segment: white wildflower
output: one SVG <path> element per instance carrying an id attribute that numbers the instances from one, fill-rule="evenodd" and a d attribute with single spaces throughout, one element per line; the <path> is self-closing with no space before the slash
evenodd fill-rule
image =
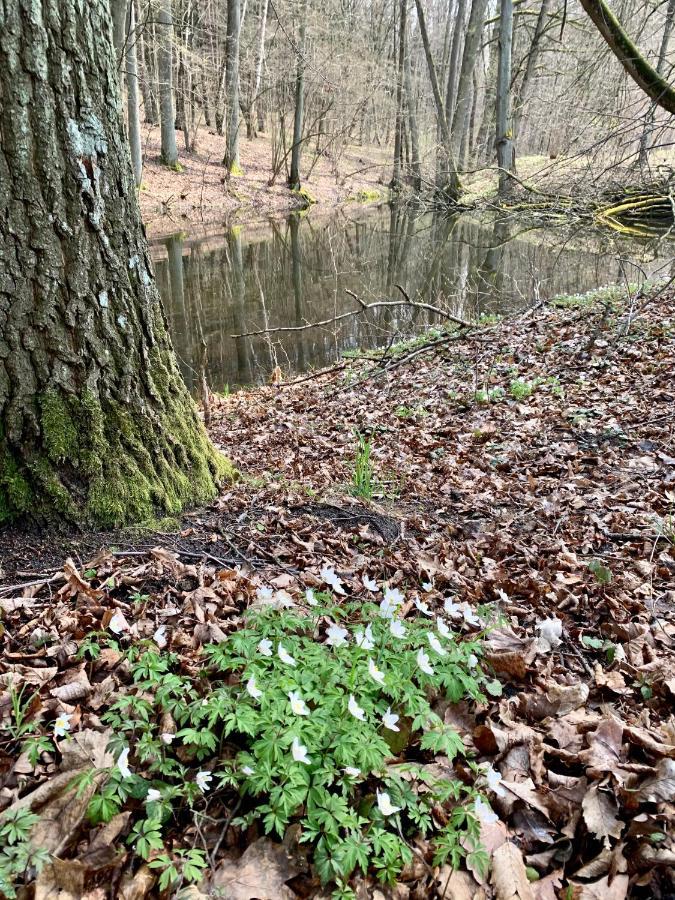
<path id="1" fill-rule="evenodd" d="M 416 607 L 423 615 L 430 616 L 432 615 L 431 611 L 429 607 L 426 603 L 422 601 L 415 597 L 414 603 Z"/>
<path id="2" fill-rule="evenodd" d="M 354 637 L 356 645 L 362 649 L 369 650 L 373 648 L 374 644 L 374 638 L 372 632 L 372 625 L 370 623 L 364 630 L 360 629 L 356 631 Z"/>
<path id="3" fill-rule="evenodd" d="M 396 723 L 398 722 L 400 717 L 396 714 L 392 712 L 390 706 L 382 717 L 382 721 L 385 728 L 395 732 L 399 732 L 400 730 Z"/>
<path id="4" fill-rule="evenodd" d="M 119 771 L 124 779 L 131 778 L 132 772 L 128 765 L 128 759 L 130 748 L 126 747 L 121 751 L 116 764 Z"/>
<path id="5" fill-rule="evenodd" d="M 295 715 L 304 716 L 310 715 L 310 712 L 303 699 L 302 699 L 298 691 L 291 691 L 288 695 L 292 711 Z"/>
<path id="6" fill-rule="evenodd" d="M 161 793 L 158 789 L 150 788 L 145 798 L 146 802 L 156 802 L 161 800 Z"/>
<path id="7" fill-rule="evenodd" d="M 379 588 L 377 582 L 369 577 L 364 575 L 362 578 L 362 582 L 365 588 L 369 591 L 375 593 L 379 592 Z"/>
<path id="8" fill-rule="evenodd" d="M 244 775 L 248 776 L 252 776 L 254 773 L 254 769 L 247 765 L 243 765 L 240 770 Z"/>
<path id="9" fill-rule="evenodd" d="M 164 649 L 167 645 L 166 631 L 167 631 L 165 624 L 161 624 L 156 630 L 153 635 L 153 639 L 156 644 L 160 649 Z"/>
<path id="10" fill-rule="evenodd" d="M 545 619 L 540 622 L 536 623 L 535 627 L 538 632 L 538 649 L 542 652 L 549 652 L 562 643 L 562 621 L 554 617 Z"/>
<path id="11" fill-rule="evenodd" d="M 496 769 L 489 765 L 485 770 L 485 774 L 489 788 L 498 796 L 502 797 L 506 797 L 506 792 L 502 786 L 501 788 L 502 776 Z"/>
<path id="12" fill-rule="evenodd" d="M 291 750 L 293 758 L 295 762 L 300 762 L 306 764 L 312 763 L 307 754 L 307 748 L 299 742 L 297 737 L 293 739 Z"/>
<path id="13" fill-rule="evenodd" d="M 199 788 L 203 793 L 207 792 L 210 788 L 210 783 L 213 777 L 211 773 L 205 770 L 203 770 L 198 772 L 195 778 L 195 782 Z"/>
<path id="14" fill-rule="evenodd" d="M 427 632 L 427 638 L 429 643 L 431 647 L 438 655 L 443 656 L 447 655 L 447 651 L 442 647 L 438 638 L 435 634 L 431 632 Z"/>
<path id="15" fill-rule="evenodd" d="M 309 606 L 314 607 L 318 606 L 318 602 L 315 597 L 314 592 L 311 588 L 306 591 L 306 601 Z"/>
<path id="16" fill-rule="evenodd" d="M 376 794 L 378 807 L 383 816 L 387 816 L 392 815 L 400 811 L 402 807 L 393 807 L 389 794 L 386 792 L 377 791 Z"/>
<path id="17" fill-rule="evenodd" d="M 176 734 L 169 732 L 164 732 L 160 734 L 160 738 L 163 744 L 168 745 L 172 744 Z"/>
<path id="18" fill-rule="evenodd" d="M 428 655 L 424 651 L 423 649 L 420 649 L 417 654 L 416 660 L 418 666 L 422 672 L 430 676 L 434 676 L 434 670 L 431 665 Z"/>
<path id="19" fill-rule="evenodd" d="M 256 593 L 256 598 L 259 603 L 266 605 L 272 603 L 274 595 L 274 590 L 270 587 L 262 586 L 257 588 Z"/>
<path id="20" fill-rule="evenodd" d="M 263 691 L 257 688 L 256 679 L 254 675 L 252 675 L 247 682 L 246 687 L 247 692 L 253 699 L 257 700 L 263 695 Z"/>
<path id="21" fill-rule="evenodd" d="M 439 633 L 443 638 L 448 639 L 452 636 L 451 631 L 448 626 L 444 619 L 443 620 L 440 616 L 436 618 L 436 626 Z"/>
<path id="22" fill-rule="evenodd" d="M 396 607 L 400 606 L 404 603 L 405 599 L 404 595 L 396 588 L 392 589 L 387 587 L 384 593 L 384 599 L 388 601 L 392 606 Z"/>
<path id="23" fill-rule="evenodd" d="M 320 576 L 324 581 L 327 584 L 339 595 L 345 595 L 345 591 L 339 578 L 332 567 L 324 566 L 320 572 Z"/>
<path id="24" fill-rule="evenodd" d="M 379 608 L 380 609 L 379 614 L 380 617 L 385 618 L 392 619 L 398 607 L 385 597 L 380 603 Z"/>
<path id="25" fill-rule="evenodd" d="M 326 631 L 327 638 L 326 643 L 331 646 L 336 647 L 345 645 L 347 642 L 348 630 L 336 624 L 332 624 Z"/>
<path id="26" fill-rule="evenodd" d="M 360 707 L 354 697 L 354 695 L 350 695 L 348 703 L 348 710 L 352 716 L 362 721 L 365 721 L 365 714 L 364 710 Z"/>
<path id="27" fill-rule="evenodd" d="M 478 664 L 478 659 L 476 655 L 472 653 L 468 657 L 467 661 L 468 667 L 472 669 L 476 667 Z"/>
<path id="28" fill-rule="evenodd" d="M 64 737 L 70 730 L 70 719 L 72 718 L 72 714 L 67 714 L 63 713 L 55 719 L 53 727 L 54 735 L 57 737 Z"/>
<path id="29" fill-rule="evenodd" d="M 406 629 L 404 624 L 399 620 L 392 618 L 389 625 L 390 632 L 393 636 L 400 639 L 404 637 L 406 633 Z"/>
<path id="30" fill-rule="evenodd" d="M 481 624 L 480 618 L 475 614 L 471 606 L 465 601 L 461 606 L 461 611 L 465 622 L 470 626 L 479 627 Z"/>
<path id="31" fill-rule="evenodd" d="M 283 663 L 293 667 L 297 665 L 296 661 L 280 643 L 277 651 L 279 658 Z"/>
<path id="32" fill-rule="evenodd" d="M 273 655 L 272 650 L 272 644 L 271 640 L 267 639 L 262 639 L 257 646 L 257 651 L 262 655 L 267 657 L 271 657 Z"/>
<path id="33" fill-rule="evenodd" d="M 429 592 L 433 590 L 433 584 L 430 582 L 423 582 L 422 584 L 422 588 L 425 592 Z"/>
<path id="34" fill-rule="evenodd" d="M 361 770 L 355 767 L 350 766 L 346 766 L 344 769 L 345 775 L 346 773 L 349 777 L 356 778 L 361 775 Z"/>
<path id="35" fill-rule="evenodd" d="M 374 661 L 369 657 L 368 664 L 368 672 L 372 679 L 380 685 L 384 685 L 385 678 L 384 673 L 380 670 L 378 668 Z"/>
<path id="36" fill-rule="evenodd" d="M 475 814 L 481 823 L 488 825 L 496 823 L 499 819 L 496 813 L 492 810 L 490 806 L 482 801 L 480 797 L 478 797 L 475 802 L 474 809 Z"/>
<path id="37" fill-rule="evenodd" d="M 501 602 L 506 603 L 509 601 L 509 598 L 505 591 L 500 588 L 495 588 L 495 593 Z"/>
<path id="38" fill-rule="evenodd" d="M 120 634 L 128 630 L 129 626 L 124 616 L 120 611 L 116 611 L 110 621 L 108 626 L 111 631 L 116 634 Z"/>
<path id="39" fill-rule="evenodd" d="M 444 602 L 444 608 L 445 612 L 453 618 L 459 618 L 462 614 L 462 608 L 460 604 L 455 603 L 453 599 L 448 597 Z"/>

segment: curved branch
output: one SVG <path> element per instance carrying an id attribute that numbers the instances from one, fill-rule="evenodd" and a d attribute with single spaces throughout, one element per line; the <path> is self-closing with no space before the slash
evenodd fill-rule
<path id="1" fill-rule="evenodd" d="M 650 64 L 630 38 L 613 12 L 604 0 L 580 0 L 582 6 L 597 28 L 610 49 L 630 76 L 655 103 L 670 113 L 675 115 L 675 89 Z"/>

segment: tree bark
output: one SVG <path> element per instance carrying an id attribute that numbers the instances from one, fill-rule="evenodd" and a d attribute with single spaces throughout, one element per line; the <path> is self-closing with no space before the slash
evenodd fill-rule
<path id="1" fill-rule="evenodd" d="M 143 96 L 144 116 L 146 122 L 153 125 L 159 124 L 159 115 L 157 105 L 157 81 L 154 34 L 154 23 L 147 21 L 147 15 L 143 21 L 140 14 L 140 5 L 139 0 L 133 0 L 136 20 L 139 25 L 139 45 L 137 53 L 141 91 Z"/>
<path id="2" fill-rule="evenodd" d="M 404 119 L 403 96 L 404 70 L 404 64 L 406 49 L 407 0 L 400 0 L 399 32 L 396 91 L 396 113 L 394 143 L 394 156 L 392 178 L 389 186 L 392 191 L 400 191 L 402 184 L 403 125 Z"/>
<path id="3" fill-rule="evenodd" d="M 416 111 L 416 103 L 414 94 L 410 58 L 410 53 L 406 52 L 404 62 L 405 90 L 411 150 L 410 168 L 413 182 L 413 187 L 416 192 L 421 191 L 422 181 L 419 144 L 419 132 Z"/>
<path id="4" fill-rule="evenodd" d="M 161 0 L 157 15 L 160 45 L 158 55 L 158 71 L 160 102 L 161 145 L 161 159 L 162 163 L 172 168 L 178 168 L 178 154 L 175 133 L 175 113 L 173 95 L 173 79 L 172 46 L 173 33 L 172 0 Z"/>
<path id="5" fill-rule="evenodd" d="M 653 68 L 624 30 L 620 22 L 605 0 L 580 0 L 582 6 L 597 28 L 612 52 L 632 79 L 656 104 L 672 114 L 675 114 L 675 90 L 657 70 Z"/>
<path id="6" fill-rule="evenodd" d="M 457 95 L 451 133 L 451 154 L 453 159 L 459 159 L 468 123 L 472 85 L 473 73 L 479 54 L 487 4 L 487 0 L 473 0 L 466 32 L 462 61 L 458 82 Z"/>
<path id="7" fill-rule="evenodd" d="M 445 107 L 445 114 L 447 129 L 451 130 L 456 100 L 456 94 L 459 72 L 459 64 L 464 28 L 464 22 L 466 10 L 466 0 L 458 0 L 455 25 L 454 24 L 446 88 Z"/>
<path id="8" fill-rule="evenodd" d="M 299 38 L 296 67 L 295 101 L 293 139 L 289 180 L 290 190 L 299 190 L 301 186 L 300 177 L 300 164 L 303 134 L 304 108 L 304 79 L 306 46 L 305 45 L 307 9 L 307 0 L 304 0 L 300 15 Z"/>
<path id="9" fill-rule="evenodd" d="M 667 59 L 667 54 L 669 42 L 675 19 L 675 0 L 669 0 L 659 53 L 656 72 L 660 75 L 663 73 Z M 643 131 L 641 136 L 639 154 L 639 163 L 641 167 L 647 166 L 648 158 L 648 153 L 655 112 L 656 104 L 652 101 L 646 116 Z"/>
<path id="10" fill-rule="evenodd" d="M 495 139 L 499 172 L 499 194 L 504 197 L 508 192 L 511 185 L 509 174 L 514 171 L 514 149 L 510 118 L 510 102 L 512 59 L 513 25 L 513 0 L 501 0 L 498 49 L 498 71 L 496 101 L 496 132 Z"/>
<path id="11" fill-rule="evenodd" d="M 129 1 L 127 21 L 128 23 L 127 32 L 126 60 L 127 106 L 128 132 L 131 157 L 135 183 L 140 187 L 142 175 L 142 157 L 141 132 L 139 110 L 139 87 L 137 67 L 137 42 L 138 34 L 136 27 L 134 3 Z"/>
<path id="12" fill-rule="evenodd" d="M 113 526 L 178 512 L 188 504 L 205 501 L 215 494 L 217 480 L 228 468 L 209 442 L 176 366 L 141 224 L 128 151 L 118 111 L 119 90 L 108 0 L 18 0 L 0 5 L 0 260 L 0 520 L 26 517 Z"/>
<path id="13" fill-rule="evenodd" d="M 225 93 L 226 109 L 226 149 L 223 161 L 223 165 L 227 168 L 228 174 L 240 174 L 239 149 L 239 121 L 240 117 L 239 94 L 240 19 L 240 0 L 227 0 L 226 74 L 226 89 Z"/>
<path id="14" fill-rule="evenodd" d="M 550 11 L 552 0 L 542 0 L 538 17 L 527 58 L 526 66 L 521 83 L 514 99 L 512 118 L 512 127 L 514 142 L 517 141 L 524 107 L 526 101 L 528 97 L 530 85 L 541 53 L 542 41 Z"/>

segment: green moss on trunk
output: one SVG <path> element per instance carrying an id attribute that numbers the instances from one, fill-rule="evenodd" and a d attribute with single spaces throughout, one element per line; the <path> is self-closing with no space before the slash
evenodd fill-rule
<path id="1" fill-rule="evenodd" d="M 185 389 L 171 390 L 172 374 L 155 360 L 153 386 L 159 415 L 111 401 L 102 401 L 87 392 L 78 397 L 49 392 L 39 398 L 41 446 L 21 461 L 0 439 L 0 521 L 25 516 L 45 521 L 60 519 L 106 527 L 146 522 L 160 515 L 175 516 L 189 506 L 206 502 L 215 496 L 219 484 L 235 475 L 230 463 L 212 446 Z"/>

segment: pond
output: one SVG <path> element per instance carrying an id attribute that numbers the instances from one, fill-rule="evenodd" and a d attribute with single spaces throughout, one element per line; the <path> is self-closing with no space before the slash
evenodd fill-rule
<path id="1" fill-rule="evenodd" d="M 344 351 L 382 346 L 420 331 L 434 320 L 434 315 L 404 306 L 386 307 L 332 321 L 337 316 L 360 308 L 348 289 L 368 303 L 383 299 L 402 300 L 399 284 L 411 298 L 443 307 L 468 320 L 486 314 L 511 314 L 539 299 L 584 292 L 612 283 L 640 282 L 646 278 L 670 273 L 673 246 L 667 241 L 643 241 L 592 228 L 534 227 L 532 221 L 467 214 L 452 217 L 440 212 L 419 214 L 388 206 L 371 211 L 354 207 L 325 219 L 313 213 L 199 236 L 176 235 L 151 243 L 157 278 L 183 374 L 193 394 L 199 395 L 203 371 L 212 390 L 220 392 L 266 381 L 278 366 L 284 377 L 333 364 Z M 294 329 L 242 337 L 237 335 L 274 328 Z M 302 327 L 324 321 L 320 327 Z"/>

